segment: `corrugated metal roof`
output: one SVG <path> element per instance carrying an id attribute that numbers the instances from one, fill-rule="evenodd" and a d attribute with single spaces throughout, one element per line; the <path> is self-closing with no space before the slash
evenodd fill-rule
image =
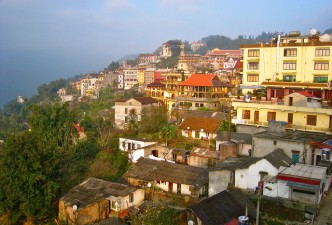
<path id="1" fill-rule="evenodd" d="M 320 180 L 324 178 L 325 178 L 327 169 L 326 167 L 322 167 L 304 164 L 302 164 L 296 163 L 296 164 L 286 168 L 281 166 L 279 169 L 279 174 L 283 175 L 287 175 L 297 177 L 309 178 L 311 179 Z"/>
<path id="2" fill-rule="evenodd" d="M 146 158 L 141 157 L 133 166 L 124 176 L 127 178 L 133 178 L 148 181 L 160 180 L 161 181 L 166 181 L 174 183 L 192 185 L 200 185 L 208 183 L 208 173 L 207 169 L 196 167 L 186 165 L 154 160 Z"/>
<path id="3" fill-rule="evenodd" d="M 88 178 L 88 179 L 68 191 L 61 199 L 64 203 L 71 206 L 76 205 L 80 208 L 82 208 L 96 202 L 96 201 L 112 196 L 117 197 L 122 196 L 126 196 L 138 189 L 135 187 L 130 187 L 126 185 L 107 181 L 95 178 Z"/>

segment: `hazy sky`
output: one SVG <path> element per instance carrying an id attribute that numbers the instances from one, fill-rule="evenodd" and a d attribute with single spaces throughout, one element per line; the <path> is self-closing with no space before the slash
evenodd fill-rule
<path id="1" fill-rule="evenodd" d="M 96 72 L 104 68 L 112 61 L 129 54 L 154 52 L 163 42 L 172 39 L 186 40 L 192 42 L 213 34 L 224 35 L 231 38 L 235 38 L 239 35 L 258 35 L 263 31 L 268 32 L 281 31 L 285 32 L 294 31 L 308 32 L 310 28 L 315 28 L 322 32 L 332 27 L 332 0 L 275 0 L 271 1 L 251 0 L 235 1 L 213 0 L 48 0 L 0 0 L 0 106 L 19 95 L 28 96 L 36 92 L 37 86 L 44 82 L 48 82 L 60 78 L 67 78 L 81 73 Z"/>

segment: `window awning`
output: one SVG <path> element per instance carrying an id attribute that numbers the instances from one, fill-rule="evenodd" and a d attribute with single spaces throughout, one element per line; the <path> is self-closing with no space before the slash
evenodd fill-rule
<path id="1" fill-rule="evenodd" d="M 317 185 L 314 185 L 301 183 L 295 182 L 287 182 L 287 186 L 300 188 L 313 191 L 319 190 L 321 188 Z"/>
<path id="2" fill-rule="evenodd" d="M 240 89 L 261 89 L 266 88 L 264 86 L 256 85 L 250 85 L 252 86 L 244 85 L 240 85 Z"/>

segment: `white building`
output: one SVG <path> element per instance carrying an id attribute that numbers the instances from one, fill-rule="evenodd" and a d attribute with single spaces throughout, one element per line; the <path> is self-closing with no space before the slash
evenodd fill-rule
<path id="1" fill-rule="evenodd" d="M 137 120 L 140 121 L 141 119 L 141 112 L 143 108 L 148 107 L 158 106 L 158 100 L 155 99 L 151 97 L 137 97 L 127 100 L 117 100 L 115 103 L 115 124 L 118 128 L 123 129 L 125 128 L 128 123 L 128 115 L 129 117 L 131 111 L 134 110 L 137 117 Z"/>
<path id="2" fill-rule="evenodd" d="M 135 163 L 140 157 L 144 157 L 145 156 L 144 147 L 152 145 L 155 145 L 157 142 L 150 141 L 146 139 L 135 139 L 119 138 L 119 149 L 128 153 L 128 156 L 131 161 Z"/>
<path id="3" fill-rule="evenodd" d="M 225 161 L 219 164 L 214 168 L 210 170 L 209 175 L 209 197 L 220 192 L 227 189 L 230 185 L 241 189 L 251 191 L 255 190 L 258 186 L 259 181 L 265 176 L 269 176 L 273 177 L 277 176 L 280 166 L 287 166 L 291 165 L 291 159 L 280 149 L 278 149 L 263 158 L 255 158 L 249 157 L 233 159 L 233 161 Z"/>
<path id="4" fill-rule="evenodd" d="M 330 176 L 327 176 L 327 167 L 322 167 L 297 163 L 289 167 L 285 167 L 281 166 L 278 173 L 277 177 L 277 183 L 272 184 L 266 181 L 265 183 L 265 187 L 269 186 L 269 189 L 264 188 L 264 195 L 271 197 L 279 197 L 286 198 L 290 200 L 297 201 L 308 204 L 317 205 L 319 204 L 325 191 L 329 189 Z"/>
<path id="5" fill-rule="evenodd" d="M 124 88 L 125 89 L 130 89 L 136 84 L 138 84 L 138 69 L 132 68 L 130 69 L 124 69 L 123 72 Z"/>

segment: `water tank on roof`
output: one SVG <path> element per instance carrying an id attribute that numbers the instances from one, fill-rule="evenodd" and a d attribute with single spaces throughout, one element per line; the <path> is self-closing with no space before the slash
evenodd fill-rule
<path id="1" fill-rule="evenodd" d="M 318 33 L 317 29 L 313 28 L 312 27 L 309 31 L 309 35 L 312 36 L 316 35 Z"/>
<path id="2" fill-rule="evenodd" d="M 290 32 L 289 32 L 288 36 L 291 37 L 299 37 L 301 33 L 298 31 L 292 31 Z"/>

